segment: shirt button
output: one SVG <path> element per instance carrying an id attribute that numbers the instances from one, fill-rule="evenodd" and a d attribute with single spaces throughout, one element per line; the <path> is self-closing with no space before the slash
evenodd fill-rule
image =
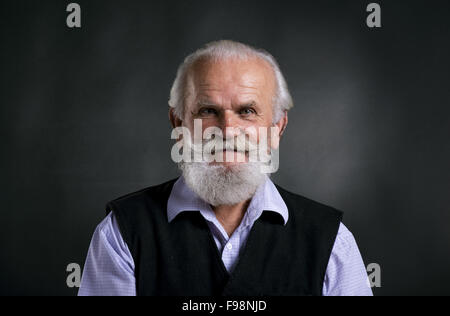
<path id="1" fill-rule="evenodd" d="M 232 248 L 232 244 L 230 243 L 229 242 L 226 246 L 228 250 L 231 250 Z"/>

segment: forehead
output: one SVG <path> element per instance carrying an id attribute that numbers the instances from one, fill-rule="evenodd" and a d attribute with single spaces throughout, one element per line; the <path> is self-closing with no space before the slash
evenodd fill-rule
<path id="1" fill-rule="evenodd" d="M 217 59 L 201 59 L 194 63 L 191 70 L 192 81 L 196 95 L 210 96 L 219 95 L 223 97 L 237 98 L 252 95 L 259 98 L 271 98 L 275 91 L 275 84 L 274 71 L 268 62 L 259 58 L 254 57 L 250 57 L 246 59 L 229 58 L 216 60 Z"/>

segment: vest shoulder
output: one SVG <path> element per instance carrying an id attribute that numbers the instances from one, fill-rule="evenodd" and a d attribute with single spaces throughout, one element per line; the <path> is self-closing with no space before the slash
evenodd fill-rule
<path id="1" fill-rule="evenodd" d="M 291 192 L 283 188 L 276 184 L 276 187 L 286 204 L 290 212 L 298 215 L 311 217 L 315 217 L 319 219 L 328 218 L 333 218 L 337 219 L 341 221 L 343 216 L 343 212 L 333 207 L 319 202 L 308 198 L 304 196 Z"/>
<path id="2" fill-rule="evenodd" d="M 121 206 L 130 205 L 141 202 L 144 200 L 159 200 L 164 199 L 165 195 L 171 194 L 170 193 L 174 184 L 178 178 L 176 178 L 160 184 L 147 187 L 134 192 L 129 193 L 116 198 L 110 201 L 106 205 L 106 209 L 107 213 L 116 206 Z"/>

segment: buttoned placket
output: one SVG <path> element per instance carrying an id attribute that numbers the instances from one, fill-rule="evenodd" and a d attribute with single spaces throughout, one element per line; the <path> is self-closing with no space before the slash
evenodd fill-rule
<path id="1" fill-rule="evenodd" d="M 229 273 L 233 270 L 239 259 L 242 241 L 242 233 L 249 228 L 260 215 L 262 211 L 254 207 L 256 200 L 251 202 L 240 224 L 230 237 L 228 235 L 224 228 L 218 220 L 214 212 L 210 206 L 201 209 L 200 211 L 204 218 L 207 220 L 208 224 L 212 230 L 217 232 L 212 234 L 215 238 L 216 244 L 221 255 L 222 260 Z"/>

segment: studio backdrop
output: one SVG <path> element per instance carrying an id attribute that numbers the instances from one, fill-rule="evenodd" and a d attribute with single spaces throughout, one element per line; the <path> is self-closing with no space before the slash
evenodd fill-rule
<path id="1" fill-rule="evenodd" d="M 380 25 L 371 25 L 369 5 L 374 1 L 263 1 L 249 0 L 205 1 L 201 0 L 179 1 L 74 1 L 80 9 L 80 26 L 69 18 L 71 1 L 1 1 L 0 3 L 1 58 L 0 128 L 1 132 L 0 295 L 76 295 L 78 289 L 66 281 L 74 266 L 83 267 L 91 237 L 97 224 L 105 217 L 105 202 L 121 195 L 172 179 L 180 174 L 169 156 L 173 144 L 168 116 L 168 95 L 178 66 L 186 55 L 208 42 L 220 39 L 231 39 L 266 49 L 278 60 L 294 100 L 294 107 L 289 113 L 289 124 L 281 142 L 280 168 L 271 178 L 285 188 L 344 211 L 344 223 L 354 234 L 369 274 L 376 268 L 380 271 L 374 291 L 376 295 L 450 294 L 447 285 L 450 281 L 450 167 L 450 102 L 449 73 L 450 5 L 448 1 L 378 1 Z"/>

